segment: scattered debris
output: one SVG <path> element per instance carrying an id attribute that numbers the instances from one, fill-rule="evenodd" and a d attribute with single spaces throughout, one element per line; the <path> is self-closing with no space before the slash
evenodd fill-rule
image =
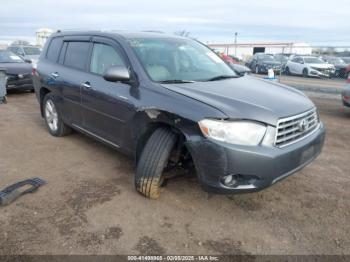
<path id="1" fill-rule="evenodd" d="M 16 200 L 16 199 L 22 195 L 35 192 L 40 186 L 45 184 L 47 183 L 43 180 L 39 178 L 32 178 L 34 179 L 29 179 L 22 181 L 16 183 L 7 187 L 1 191 L 0 192 L 0 206 L 8 205 L 9 204 Z"/>

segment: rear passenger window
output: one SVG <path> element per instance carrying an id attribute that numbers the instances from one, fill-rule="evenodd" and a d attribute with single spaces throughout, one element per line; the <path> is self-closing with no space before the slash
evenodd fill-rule
<path id="1" fill-rule="evenodd" d="M 88 58 L 89 46 L 90 42 L 68 42 L 64 63 L 64 65 L 77 69 L 82 70 L 84 70 Z"/>
<path id="2" fill-rule="evenodd" d="M 124 66 L 125 64 L 123 60 L 121 55 L 112 47 L 108 45 L 104 44 L 94 44 L 91 61 L 90 67 L 90 71 L 97 74 L 102 75 L 109 68 L 113 66 Z"/>
<path id="3" fill-rule="evenodd" d="M 53 62 L 56 62 L 58 58 L 62 44 L 63 38 L 61 37 L 55 37 L 57 38 L 53 38 L 50 43 L 48 48 L 47 55 L 46 54 L 47 59 Z"/>

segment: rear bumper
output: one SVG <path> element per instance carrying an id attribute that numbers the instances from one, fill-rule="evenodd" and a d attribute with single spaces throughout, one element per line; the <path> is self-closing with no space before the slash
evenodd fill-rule
<path id="1" fill-rule="evenodd" d="M 213 142 L 203 138 L 201 141 L 193 142 L 188 142 L 188 147 L 191 152 L 200 180 L 204 190 L 214 193 L 227 194 L 253 192 L 264 189 L 298 171 L 313 161 L 320 153 L 322 149 L 325 137 L 325 130 L 322 123 L 319 129 L 311 135 L 300 141 L 287 147 L 281 148 L 262 146 L 256 146 L 252 147 L 231 145 Z M 226 186 L 223 181 L 226 175 L 232 175 L 237 179 L 237 183 L 232 186 Z"/>
<path id="2" fill-rule="evenodd" d="M 31 78 L 17 79 L 12 79 L 7 81 L 7 84 L 6 89 L 8 90 L 12 90 L 17 89 L 15 90 L 22 89 L 34 89 L 33 82 L 32 78 L 30 77 Z"/>

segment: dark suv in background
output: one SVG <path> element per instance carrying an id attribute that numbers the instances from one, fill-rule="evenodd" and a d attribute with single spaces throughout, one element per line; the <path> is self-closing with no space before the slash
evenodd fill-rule
<path id="1" fill-rule="evenodd" d="M 251 70 L 257 74 L 263 73 L 267 73 L 269 69 L 273 69 L 274 73 L 278 74 L 281 72 L 282 68 L 282 63 L 274 58 L 274 56 L 270 54 L 261 53 L 257 53 L 253 55 L 253 57 L 246 64 L 246 66 L 250 68 Z"/>
<path id="2" fill-rule="evenodd" d="M 228 65 L 212 51 L 200 43 L 190 39 L 162 34 L 147 33 L 58 32 L 48 40 L 40 58 L 34 80 L 35 88 L 42 115 L 45 119 L 48 130 L 55 137 L 69 134 L 72 128 L 104 143 L 134 158 L 136 165 L 135 188 L 146 197 L 157 198 L 160 192 L 160 188 L 173 172 L 167 172 L 175 168 L 188 169 L 194 166 L 204 190 L 217 193 L 236 193 L 257 191 L 269 186 L 299 170 L 317 157 L 323 146 L 325 131 L 314 104 L 302 93 L 292 88 L 249 76 L 238 77 Z"/>

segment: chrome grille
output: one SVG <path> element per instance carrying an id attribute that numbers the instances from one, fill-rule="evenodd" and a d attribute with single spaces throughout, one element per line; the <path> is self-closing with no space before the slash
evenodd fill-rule
<path id="1" fill-rule="evenodd" d="M 319 126 L 319 120 L 318 115 L 316 109 L 311 110 L 301 114 L 286 118 L 280 119 L 277 124 L 277 129 L 275 141 L 275 146 L 279 147 L 283 147 L 299 141 L 304 138 L 313 133 Z"/>

